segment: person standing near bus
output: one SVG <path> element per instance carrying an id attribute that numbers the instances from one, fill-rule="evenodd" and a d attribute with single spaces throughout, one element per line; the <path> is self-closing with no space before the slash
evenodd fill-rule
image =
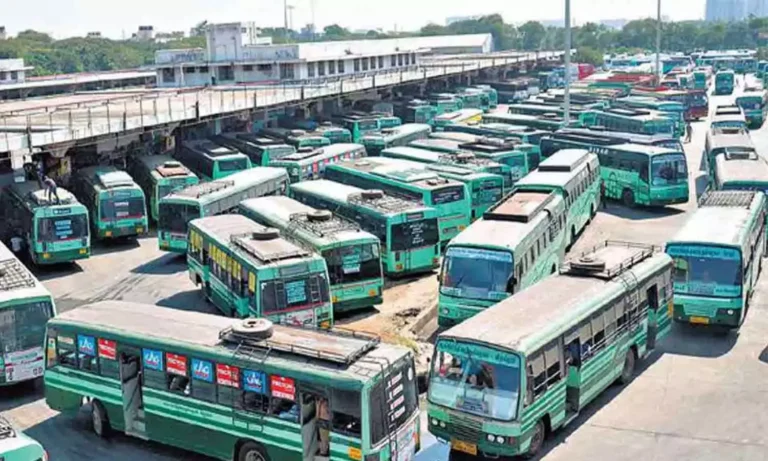
<path id="1" fill-rule="evenodd" d="M 692 138 L 692 126 L 690 121 L 686 121 L 686 134 L 685 141 L 686 143 L 690 143 Z"/>
<path id="2" fill-rule="evenodd" d="M 601 180 L 600 185 L 600 194 L 602 207 L 603 209 L 607 209 L 606 190 L 605 180 Z"/>
<path id="3" fill-rule="evenodd" d="M 44 178 L 43 183 L 46 189 L 47 201 L 51 202 L 54 196 L 56 200 L 56 204 L 60 204 L 60 200 L 57 191 L 57 185 L 53 179 L 46 175 Z"/>

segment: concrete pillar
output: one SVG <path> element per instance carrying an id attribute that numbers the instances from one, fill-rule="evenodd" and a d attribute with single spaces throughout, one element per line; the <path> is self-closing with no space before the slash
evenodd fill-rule
<path id="1" fill-rule="evenodd" d="M 22 150 L 10 151 L 11 165 L 13 173 L 13 178 L 14 182 L 20 183 L 25 181 L 25 175 L 24 164 L 32 161 L 32 156 L 27 150 Z"/>

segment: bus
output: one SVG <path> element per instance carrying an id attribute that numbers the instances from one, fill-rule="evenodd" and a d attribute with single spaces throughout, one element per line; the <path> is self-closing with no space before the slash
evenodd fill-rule
<path id="1" fill-rule="evenodd" d="M 458 123 L 479 123 L 482 119 L 483 111 L 480 109 L 466 108 L 451 112 L 447 112 L 436 116 L 434 120 L 434 125 L 437 130 L 444 129 L 446 126 Z"/>
<path id="2" fill-rule="evenodd" d="M 37 265 L 65 263 L 88 258 L 91 253 L 88 210 L 68 191 L 62 188 L 57 188 L 58 201 L 53 197 L 49 201 L 46 189 L 41 189 L 35 180 L 22 183 L 14 183 L 4 189 L 0 197 L 0 213 L 3 223 L 0 229 L 3 233 L 2 240 L 13 247 L 13 240 L 18 239 L 27 251 L 31 261 Z"/>
<path id="3" fill-rule="evenodd" d="M 376 156 L 380 155 L 381 151 L 390 147 L 405 146 L 415 140 L 427 138 L 431 132 L 431 126 L 427 124 L 408 123 L 397 127 L 384 129 L 378 132 L 365 134 L 362 139 L 362 144 L 364 145 L 369 156 Z"/>
<path id="4" fill-rule="evenodd" d="M 619 99 L 614 103 L 614 107 L 645 110 L 657 112 L 660 114 L 665 114 L 675 122 L 675 128 L 673 135 L 680 137 L 685 136 L 686 109 L 683 103 L 672 101 L 665 101 L 650 97 L 632 96 Z"/>
<path id="5" fill-rule="evenodd" d="M 731 191 L 708 191 L 701 198 L 698 209 L 692 214 L 681 229 L 666 245 L 666 252 L 674 259 L 674 292 L 675 298 L 673 318 L 681 322 L 739 328 L 744 321 L 761 272 L 762 259 L 766 251 L 766 198 L 763 191 Z"/>
<path id="6" fill-rule="evenodd" d="M 528 91 L 529 85 L 528 81 L 523 78 L 510 80 L 486 82 L 489 85 L 494 88 L 497 92 L 499 102 L 507 104 L 516 103 L 526 99 L 530 96 Z M 556 76 L 552 73 L 552 78 L 543 84 L 539 82 L 539 86 L 543 92 L 558 85 Z"/>
<path id="7" fill-rule="evenodd" d="M 735 74 L 733 70 L 719 70 L 715 75 L 715 84 L 714 95 L 728 95 L 732 94 L 734 90 L 734 86 Z"/>
<path id="8" fill-rule="evenodd" d="M 263 317 L 280 324 L 326 328 L 333 326 L 333 312 L 330 295 L 327 267 L 323 258 L 283 238 L 277 229 L 265 227 L 239 214 L 225 214 L 191 220 L 189 224 L 189 242 L 187 256 L 189 277 L 201 290 L 206 300 L 215 306 L 225 315 L 233 317 Z"/>
<path id="9" fill-rule="evenodd" d="M 430 370 L 428 392 L 428 430 L 439 439 L 448 442 L 453 452 L 493 458 L 540 454 L 547 436 L 574 421 L 581 411 L 614 382 L 629 383 L 635 374 L 637 362 L 648 357 L 672 327 L 669 312 L 673 304 L 672 283 L 672 261 L 669 256 L 648 246 L 621 242 L 606 242 L 563 265 L 559 273 L 517 293 L 474 317 L 438 335 Z"/>
<path id="10" fill-rule="evenodd" d="M 197 184 L 175 192 L 161 199 L 159 207 L 160 213 L 157 232 L 158 236 L 158 245 L 161 250 L 183 254 L 187 253 L 188 243 L 188 223 L 194 219 L 235 212 L 240 201 L 247 199 L 271 195 L 284 195 L 289 185 L 289 177 L 284 168 L 270 167 L 257 167 L 231 175 L 225 179 Z"/>
<path id="11" fill-rule="evenodd" d="M 383 129 L 394 128 L 402 125 L 402 120 L 398 117 L 394 115 L 390 112 L 380 112 L 372 111 L 367 114 L 368 115 L 377 117 L 379 122 L 379 129 Z M 365 113 L 361 113 L 361 115 L 367 115 Z"/>
<path id="12" fill-rule="evenodd" d="M 710 78 L 706 70 L 702 69 L 698 70 L 694 70 L 693 75 L 693 88 L 700 90 L 708 90 L 710 82 L 709 83 Z"/>
<path id="13" fill-rule="evenodd" d="M 662 147 L 673 149 L 684 152 L 684 148 L 683 144 L 678 137 L 660 134 L 654 135 L 644 135 L 642 134 L 603 130 L 598 127 L 592 127 L 590 128 L 566 128 L 558 131 L 547 136 L 541 140 L 542 153 L 542 157 L 546 157 L 552 153 L 545 153 L 544 145 L 545 139 L 549 140 L 562 136 L 573 136 L 606 140 L 613 144 L 619 144 L 628 143 Z"/>
<path id="14" fill-rule="evenodd" d="M 150 211 L 150 217 L 157 223 L 159 219 L 159 200 L 174 191 L 199 183 L 199 178 L 181 163 L 168 155 L 150 155 L 131 158 L 129 165 L 129 170 L 132 177 L 142 188 L 147 199 L 147 207 Z"/>
<path id="15" fill-rule="evenodd" d="M 504 123 L 504 124 L 520 126 L 551 132 L 566 127 L 566 124 L 562 118 L 556 116 L 552 117 L 539 117 L 530 115 L 520 114 L 491 113 L 482 115 L 482 120 L 483 124 L 490 123 Z"/>
<path id="16" fill-rule="evenodd" d="M 355 222 L 364 230 L 376 236 L 381 242 L 382 260 L 385 274 L 390 277 L 399 277 L 412 274 L 432 271 L 439 266 L 441 251 L 438 218 L 438 213 L 434 208 L 426 207 L 419 201 L 406 200 L 386 193 L 380 190 L 365 190 L 328 180 L 305 181 L 294 185 L 290 192 L 291 197 L 314 208 L 329 210 L 338 215 Z"/>
<path id="17" fill-rule="evenodd" d="M 352 143 L 352 135 L 349 130 L 340 126 L 336 125 L 329 121 L 318 122 L 311 120 L 299 120 L 291 119 L 287 121 L 288 126 L 292 128 L 304 130 L 328 138 L 331 144 L 340 143 Z"/>
<path id="18" fill-rule="evenodd" d="M 249 169 L 253 166 L 250 157 L 235 149 L 207 140 L 199 140 L 195 141 L 185 141 L 178 147 L 174 157 L 182 163 L 200 178 L 208 181 L 221 179 L 238 172 Z"/>
<path id="19" fill-rule="evenodd" d="M 365 189 L 382 190 L 388 194 L 411 200 L 415 200 L 435 209 L 439 216 L 439 235 L 441 243 L 445 245 L 468 226 L 471 218 L 471 198 L 465 185 L 459 182 L 442 178 L 436 173 L 424 169 L 422 165 L 395 159 L 378 157 L 370 157 L 365 159 L 345 161 L 327 166 L 324 177 L 330 180 Z"/>
<path id="20" fill-rule="evenodd" d="M 292 240 L 320 255 L 324 258 L 328 269 L 332 303 L 335 314 L 366 308 L 383 303 L 383 278 L 379 238 L 363 230 L 358 224 L 334 214 L 327 210 L 315 209 L 291 198 L 283 196 L 274 196 L 245 200 L 238 205 L 240 213 L 262 225 L 278 229 L 285 238 Z"/>
<path id="21" fill-rule="evenodd" d="M 492 87 L 492 86 L 484 84 L 478 84 L 471 87 L 471 88 L 479 90 L 485 93 L 489 100 L 489 108 L 494 109 L 498 107 L 499 99 L 497 90 Z"/>
<path id="22" fill-rule="evenodd" d="M 599 207 L 599 167 L 596 156 L 583 150 L 572 150 L 561 152 L 543 162 L 538 171 L 532 173 L 517 184 L 511 193 L 499 201 L 465 231 L 448 244 L 439 277 L 438 322 L 441 326 L 454 325 L 472 316 L 516 292 L 555 272 L 562 262 L 567 248 L 575 241 L 576 236 L 593 217 Z"/>
<path id="23" fill-rule="evenodd" d="M 538 156 L 533 146 L 521 143 L 515 139 L 508 139 L 477 137 L 472 141 L 445 139 L 441 136 L 446 133 L 440 133 L 441 137 L 432 138 L 416 141 L 409 144 L 410 147 L 446 154 L 455 155 L 462 153 L 472 153 L 475 157 L 489 160 L 509 167 L 514 170 L 529 172 L 538 165 Z M 450 133 L 461 135 L 465 133 Z"/>
<path id="24" fill-rule="evenodd" d="M 582 126 L 587 127 L 599 126 L 604 128 L 609 131 L 617 131 L 651 135 L 658 134 L 674 135 L 680 130 L 676 130 L 677 122 L 673 118 L 666 116 L 654 111 L 631 109 L 623 109 L 610 109 L 603 111 L 589 111 L 582 113 L 579 119 Z"/>
<path id="25" fill-rule="evenodd" d="M 438 111 L 435 106 L 430 105 L 428 101 L 417 99 L 402 101 L 397 101 L 393 103 L 394 114 L 400 118 L 406 123 L 424 123 L 432 125 L 434 123 L 434 119 L 437 115 Z"/>
<path id="26" fill-rule="evenodd" d="M 718 190 L 756 190 L 768 193 L 768 162 L 756 151 L 729 149 L 722 154 L 715 156 L 713 171 L 709 179 L 711 188 Z"/>
<path id="27" fill-rule="evenodd" d="M 476 88 L 463 88 L 458 90 L 456 94 L 462 101 L 463 109 L 479 109 L 485 112 L 490 111 L 490 97 L 486 91 Z"/>
<path id="28" fill-rule="evenodd" d="M 705 138 L 704 161 L 710 180 L 714 180 L 715 158 L 719 155 L 729 153 L 755 153 L 756 149 L 754 145 L 751 137 L 747 131 L 737 130 L 725 130 L 716 132 L 708 131 Z"/>
<path id="29" fill-rule="evenodd" d="M 241 133 L 227 133 L 215 136 L 210 139 L 218 145 L 238 151 L 248 156 L 253 166 L 270 166 L 271 162 L 296 152 L 296 148 L 281 140 L 246 132 Z"/>
<path id="30" fill-rule="evenodd" d="M 261 129 L 261 134 L 282 140 L 298 149 L 307 148 L 318 148 L 330 145 L 331 140 L 319 134 L 311 134 L 304 130 L 272 127 Z"/>
<path id="31" fill-rule="evenodd" d="M 381 129 L 379 122 L 379 118 L 371 115 L 362 115 L 349 114 L 345 115 L 336 115 L 332 120 L 350 131 L 353 143 L 360 143 L 363 136 L 368 133 L 378 131 Z"/>
<path id="32" fill-rule="evenodd" d="M 94 166 L 78 169 L 73 175 L 70 182 L 72 191 L 79 201 L 87 207 L 91 223 L 92 235 L 99 239 L 130 237 L 137 237 L 147 233 L 149 224 L 145 196 L 140 186 L 125 172 L 110 166 Z"/>
<path id="33" fill-rule="evenodd" d="M 314 149 L 302 149 L 292 154 L 287 155 L 271 163 L 272 167 L 280 167 L 285 168 L 288 173 L 291 183 L 295 183 L 303 180 L 318 179 L 322 176 L 328 164 L 336 163 L 342 160 L 355 159 L 361 158 L 366 156 L 366 149 L 360 144 L 337 143 L 322 148 Z"/>
<path id="34" fill-rule="evenodd" d="M 746 132 L 749 128 L 743 109 L 736 105 L 731 106 L 718 106 L 710 121 L 710 131 L 715 132 L 719 130 L 742 130 Z"/>
<path id="35" fill-rule="evenodd" d="M 112 431 L 181 448 L 224 461 L 299 461 L 311 459 L 355 460 L 370 459 L 414 459 L 420 440 L 418 397 L 413 353 L 404 347 L 384 344 L 375 336 L 339 330 L 324 331 L 250 321 L 240 321 L 213 315 L 121 301 L 102 301 L 69 311 L 48 324 L 48 361 L 45 373 L 47 405 L 66 414 L 78 414 L 84 401 L 89 401 L 91 428 L 98 437 L 106 437 Z"/>
<path id="36" fill-rule="evenodd" d="M 761 127 L 768 112 L 768 92 L 764 90 L 747 92 L 736 98 L 736 103 L 744 112 L 745 117 L 749 127 L 755 129 Z"/>
<path id="37" fill-rule="evenodd" d="M 455 112 L 461 110 L 463 107 L 463 101 L 457 96 L 450 93 L 437 93 L 428 95 L 428 102 L 435 107 L 436 107 L 438 116 L 443 114 Z"/>
<path id="38" fill-rule="evenodd" d="M 48 455 L 40 443 L 15 428 L 4 416 L 0 415 L 0 459 L 7 461 L 48 461 Z"/>
<path id="39" fill-rule="evenodd" d="M 497 138 L 514 138 L 525 144 L 529 144 L 538 148 L 541 137 L 550 132 L 529 127 L 512 125 L 503 123 L 483 123 L 481 124 L 456 124 L 445 127 L 445 131 L 452 132 L 469 133 L 480 137 Z M 474 143 L 476 139 L 465 141 Z"/>
<path id="40" fill-rule="evenodd" d="M 37 379 L 43 375 L 44 359 L 43 348 L 46 322 L 56 315 L 54 300 L 50 293 L 6 246 L 0 243 L 0 387 Z"/>

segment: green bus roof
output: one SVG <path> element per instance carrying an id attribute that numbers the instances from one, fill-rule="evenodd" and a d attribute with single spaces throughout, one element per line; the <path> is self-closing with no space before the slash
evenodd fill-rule
<path id="1" fill-rule="evenodd" d="M 98 192 L 102 192 L 117 189 L 129 188 L 136 189 L 141 189 L 128 173 L 111 166 L 94 166 L 81 169 L 77 171 L 76 175 L 87 182 Z"/>
<path id="2" fill-rule="evenodd" d="M 602 272 L 587 273 L 575 270 L 576 264 L 572 261 L 565 263 L 560 274 L 549 277 L 481 312 L 439 335 L 437 340 L 451 340 L 472 342 L 497 346 L 524 354 L 529 354 L 536 351 L 556 338 L 568 332 L 577 324 L 590 316 L 597 308 L 626 294 L 629 286 L 625 280 L 627 276 L 634 280 L 642 280 L 672 265 L 672 259 L 666 254 L 632 244 L 613 243 L 593 249 L 588 255 L 607 264 Z"/>
<path id="3" fill-rule="evenodd" d="M 26 300 L 32 298 L 46 297 L 51 299 L 51 294 L 2 242 L 0 242 L 0 305 L 6 305 L 17 300 Z"/>
<path id="4" fill-rule="evenodd" d="M 149 172 L 155 181 L 159 181 L 165 179 L 198 177 L 195 174 L 180 162 L 169 155 L 150 155 L 137 157 L 134 160 L 142 165 Z"/>
<path id="5" fill-rule="evenodd" d="M 719 184 L 727 184 L 732 182 L 739 183 L 747 183 L 768 184 L 768 164 L 765 159 L 756 152 L 742 151 L 740 152 L 729 152 L 724 155 L 718 155 L 715 160 L 716 177 Z"/>
<path id="6" fill-rule="evenodd" d="M 651 145 L 630 143 L 625 143 L 623 144 L 605 146 L 600 146 L 595 149 L 604 152 L 611 152 L 632 153 L 646 155 L 649 157 L 653 157 L 672 154 L 685 154 L 678 150 L 665 147 Z"/>
<path id="7" fill-rule="evenodd" d="M 83 206 L 72 193 L 60 187 L 57 187 L 58 202 L 49 200 L 46 188 L 40 188 L 39 184 L 35 181 L 27 181 L 22 183 L 14 183 L 6 189 L 6 193 L 14 194 L 25 207 L 29 211 L 32 213 L 36 210 L 44 208 L 63 208 L 75 206 Z"/>
<path id="8" fill-rule="evenodd" d="M 330 159 L 342 154 L 365 150 L 364 146 L 360 144 L 348 143 L 338 143 L 307 151 L 301 151 L 291 154 L 283 156 L 276 160 L 270 162 L 270 165 L 275 167 L 286 166 L 305 166 L 310 165 L 320 160 Z"/>
<path id="9" fill-rule="evenodd" d="M 384 149 L 381 154 L 384 157 L 408 160 L 429 164 L 446 165 L 476 170 L 474 169 L 493 167 L 501 167 L 502 165 L 487 158 L 477 157 L 468 151 L 465 155 L 452 155 L 415 147 L 406 147 L 396 147 Z M 429 168 L 435 171 L 435 168 Z"/>
<path id="10" fill-rule="evenodd" d="M 411 354 L 406 348 L 380 343 L 378 338 L 358 333 L 273 325 L 273 335 L 267 339 L 251 339 L 241 342 L 226 334 L 238 320 L 219 316 L 149 305 L 119 301 L 103 301 L 73 309 L 51 320 L 48 325 L 54 328 L 72 328 L 78 331 L 91 331 L 121 341 L 121 339 L 164 349 L 178 348 L 187 353 L 199 354 L 206 358 L 216 357 L 220 361 L 245 368 L 251 368 L 269 373 L 289 370 L 325 382 L 347 382 L 337 387 L 361 388 L 388 370 L 380 363 L 394 363 Z"/>
<path id="11" fill-rule="evenodd" d="M 160 202 L 189 203 L 196 203 L 204 206 L 230 197 L 237 196 L 250 189 L 261 186 L 265 189 L 263 195 L 276 192 L 289 181 L 287 172 L 285 168 L 271 167 L 256 167 L 238 172 L 222 179 L 192 185 L 172 193 L 160 199 Z"/>
<path id="12" fill-rule="evenodd" d="M 378 238 L 368 232 L 361 230 L 358 224 L 342 218 L 336 215 L 332 215 L 328 218 L 316 218 L 314 215 L 318 210 L 291 198 L 284 196 L 274 196 L 251 199 L 242 201 L 239 206 L 241 213 L 249 217 L 257 217 L 257 222 L 280 229 L 284 236 L 296 239 L 309 244 L 319 251 L 340 246 L 347 244 L 380 242 Z"/>
<path id="13" fill-rule="evenodd" d="M 763 191 L 710 191 L 703 196 L 698 209 L 690 216 L 682 227 L 666 245 L 690 243 L 724 245 L 741 248 L 744 244 L 749 244 L 750 224 L 754 223 L 762 213 L 766 200 Z"/>
<path id="14" fill-rule="evenodd" d="M 407 123 L 405 124 L 388 128 L 384 128 L 377 132 L 366 133 L 362 138 L 362 142 L 371 141 L 384 140 L 384 142 L 390 141 L 420 133 L 423 133 L 426 138 L 431 132 L 431 126 L 427 124 L 415 123 Z"/>
<path id="15" fill-rule="evenodd" d="M 436 173 L 427 169 L 425 165 L 417 162 L 381 157 L 369 157 L 363 159 L 343 161 L 333 165 L 328 165 L 326 169 L 336 169 L 342 171 L 346 169 L 373 176 L 398 182 L 406 186 L 432 191 L 460 184 L 454 181 L 442 178 Z"/>
<path id="16" fill-rule="evenodd" d="M 580 172 L 586 169 L 599 170 L 599 161 L 597 155 L 582 149 L 562 149 L 540 163 L 538 169 L 521 178 L 515 185 L 516 189 L 534 190 L 539 187 L 550 188 L 565 188 L 569 183 L 577 178 Z"/>

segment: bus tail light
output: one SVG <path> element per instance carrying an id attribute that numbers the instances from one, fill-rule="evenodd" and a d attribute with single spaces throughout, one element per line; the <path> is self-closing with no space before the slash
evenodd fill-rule
<path id="1" fill-rule="evenodd" d="M 403 264 L 399 263 L 395 266 L 396 271 L 400 271 L 403 270 Z"/>
<path id="2" fill-rule="evenodd" d="M 395 252 L 395 261 L 397 262 L 401 260 L 401 253 L 399 252 Z"/>
<path id="3" fill-rule="evenodd" d="M 438 265 L 439 263 L 439 259 L 438 257 L 434 257 L 433 260 L 433 265 Z"/>

